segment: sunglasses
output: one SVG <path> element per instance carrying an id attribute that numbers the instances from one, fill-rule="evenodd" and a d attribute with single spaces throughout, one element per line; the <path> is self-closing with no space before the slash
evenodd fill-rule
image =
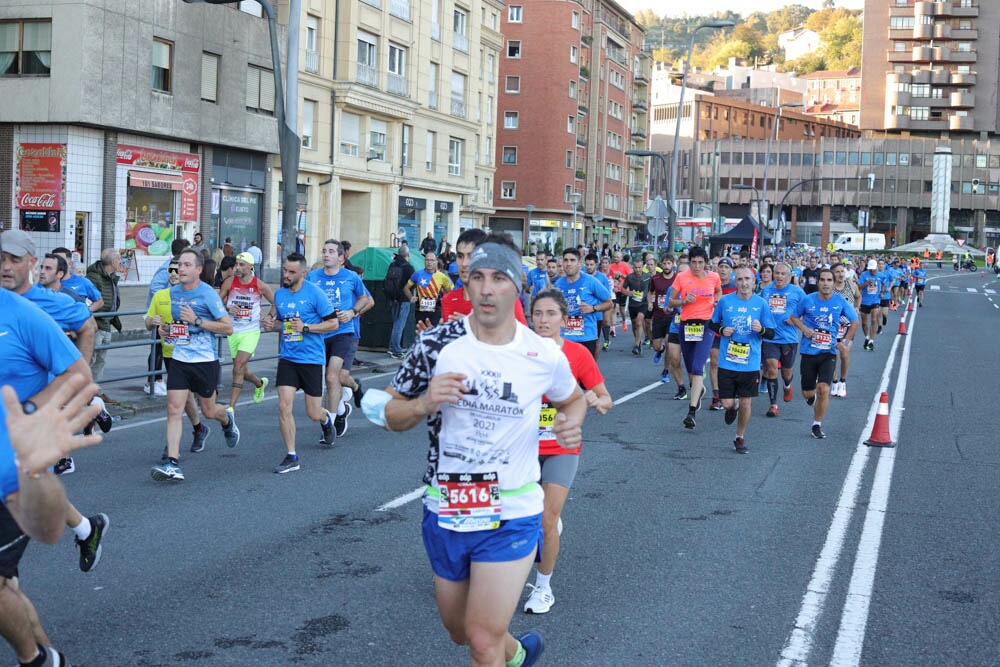
<path id="1" fill-rule="evenodd" d="M 177 274 L 178 272 L 178 268 L 174 267 L 170 267 L 169 269 L 168 267 L 168 274 Z"/>

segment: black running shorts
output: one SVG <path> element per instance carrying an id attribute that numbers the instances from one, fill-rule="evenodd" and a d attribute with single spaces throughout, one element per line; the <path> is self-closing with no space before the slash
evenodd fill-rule
<path id="1" fill-rule="evenodd" d="M 276 386 L 287 386 L 303 390 L 307 396 L 322 397 L 324 384 L 324 375 L 323 364 L 306 364 L 293 362 L 286 359 L 279 359 L 276 375 Z"/>

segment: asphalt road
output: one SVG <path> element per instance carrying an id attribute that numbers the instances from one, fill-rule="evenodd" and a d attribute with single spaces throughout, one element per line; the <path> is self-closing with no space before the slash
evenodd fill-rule
<path id="1" fill-rule="evenodd" d="M 650 387 L 620 403 L 606 416 L 589 415 L 581 468 L 565 509 L 562 553 L 552 582 L 557 604 L 547 616 L 514 615 L 514 631 L 538 626 L 548 642 L 542 665 L 1000 665 L 1000 567 L 996 439 L 999 428 L 996 332 L 1000 317 L 1000 284 L 978 275 L 933 272 L 924 307 L 908 314 L 909 336 L 896 336 L 897 313 L 871 353 L 855 345 L 847 399 L 835 399 L 824 424 L 827 440 L 810 438 L 811 413 L 798 394 L 777 419 L 765 419 L 766 398 L 756 399 L 747 439 L 751 454 L 736 455 L 721 413 L 702 411 L 695 432 L 683 429 L 684 403 L 672 401 L 673 384 L 652 386 L 660 375 L 648 349 L 638 360 L 620 337 L 600 361 L 611 393 L 618 399 Z M 297 404 L 302 471 L 281 476 L 269 472 L 283 457 L 273 392 L 264 403 L 239 408 L 240 447 L 228 450 L 215 423 L 205 453 L 181 455 L 187 481 L 176 485 L 152 482 L 148 473 L 163 448 L 164 420 L 154 412 L 121 421 L 101 446 L 77 455 L 77 472 L 64 478 L 72 500 L 86 514 L 104 510 L 112 519 L 101 563 L 89 574 L 80 573 L 70 533 L 56 546 L 31 545 L 22 563 L 22 581 L 55 644 L 77 665 L 464 665 L 466 649 L 451 645 L 438 619 L 419 529 L 420 503 L 405 498 L 419 487 L 427 445 L 423 426 L 404 434 L 386 434 L 355 414 L 347 434 L 329 451 L 314 444 L 320 433 Z M 883 382 L 889 394 L 895 450 L 864 447 Z M 376 375 L 365 384 L 379 386 L 389 377 Z"/>

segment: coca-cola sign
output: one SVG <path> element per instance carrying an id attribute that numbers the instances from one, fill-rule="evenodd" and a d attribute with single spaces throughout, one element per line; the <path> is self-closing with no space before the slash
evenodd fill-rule
<path id="1" fill-rule="evenodd" d="M 116 163 L 133 166 L 172 170 L 194 173 L 200 172 L 200 157 L 196 154 L 184 153 L 129 145 L 119 144 L 116 151 Z"/>
<path id="2" fill-rule="evenodd" d="M 43 144 L 21 143 L 17 149 L 16 200 L 18 209 L 37 211 L 59 211 L 65 207 L 66 148 L 65 144 Z"/>

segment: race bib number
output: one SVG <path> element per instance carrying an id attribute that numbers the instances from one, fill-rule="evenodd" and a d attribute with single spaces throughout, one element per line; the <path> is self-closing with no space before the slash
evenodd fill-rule
<path id="1" fill-rule="evenodd" d="M 233 316 L 234 321 L 239 322 L 250 322 L 252 315 L 252 309 L 248 308 L 237 308 Z"/>
<path id="2" fill-rule="evenodd" d="M 768 304 L 771 311 L 775 314 L 785 314 L 787 307 L 787 297 L 782 295 L 773 295 L 769 297 Z"/>
<path id="3" fill-rule="evenodd" d="M 873 283 L 866 288 L 866 292 L 869 294 L 877 294 L 879 289 L 877 283 Z"/>
<path id="4" fill-rule="evenodd" d="M 837 337 L 839 341 L 844 338 L 846 334 L 849 327 L 849 322 L 842 318 L 839 323 Z"/>
<path id="5" fill-rule="evenodd" d="M 748 364 L 750 353 L 750 345 L 747 343 L 739 343 L 730 341 L 726 350 L 726 360 L 731 363 L 738 364 Z"/>
<path id="6" fill-rule="evenodd" d="M 643 292 L 641 291 L 633 291 L 632 294 L 632 299 L 636 301 L 642 301 L 643 299 Z"/>
<path id="7" fill-rule="evenodd" d="M 419 310 L 422 312 L 432 312 L 436 310 L 436 306 L 437 302 L 436 299 L 428 297 L 421 297 L 419 300 Z"/>
<path id="8" fill-rule="evenodd" d="M 539 440 L 552 440 L 556 439 L 552 431 L 557 410 L 551 407 L 543 407 L 540 412 L 539 425 Z"/>
<path id="9" fill-rule="evenodd" d="M 684 327 L 684 337 L 686 342 L 695 342 L 702 341 L 704 336 L 704 324 L 686 324 Z"/>
<path id="10" fill-rule="evenodd" d="M 584 332 L 584 321 L 582 316 L 568 316 L 565 329 L 568 334 L 578 334 L 582 335 Z"/>
<path id="11" fill-rule="evenodd" d="M 188 325 L 185 323 L 174 323 L 169 325 L 170 327 L 170 331 L 169 338 L 173 341 L 173 345 L 178 346 L 189 345 L 191 342 L 190 334 Z"/>
<path id="12" fill-rule="evenodd" d="M 657 295 L 655 303 L 657 308 L 661 310 L 665 308 L 667 301 L 666 295 Z"/>
<path id="13" fill-rule="evenodd" d="M 820 331 L 814 331 L 812 339 L 812 346 L 817 349 L 824 350 L 829 350 L 832 346 L 832 337 L 830 332 Z"/>
<path id="14" fill-rule="evenodd" d="M 283 340 L 286 342 L 298 342 L 303 340 L 303 336 L 301 332 L 295 332 L 292 327 L 292 323 L 289 319 L 283 322 Z"/>
<path id="15" fill-rule="evenodd" d="M 679 325 L 681 321 L 680 319 L 680 315 L 679 313 L 675 313 L 673 320 L 673 324 L 678 325 Z"/>
<path id="16" fill-rule="evenodd" d="M 501 496 L 497 473 L 438 473 L 437 480 L 440 495 L 438 517 L 439 527 L 456 532 L 468 532 L 497 529 L 500 525 L 501 507 Z"/>

